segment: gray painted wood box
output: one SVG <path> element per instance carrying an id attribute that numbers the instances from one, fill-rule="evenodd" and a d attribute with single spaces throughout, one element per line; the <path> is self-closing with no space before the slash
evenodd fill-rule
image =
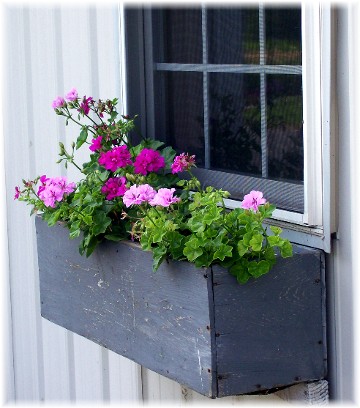
<path id="1" fill-rule="evenodd" d="M 41 219 L 36 219 L 40 281 L 41 313 L 43 317 L 204 395 L 215 397 L 267 391 L 304 381 L 323 379 L 326 375 L 325 311 L 324 259 L 321 251 L 294 245 L 294 258 L 280 259 L 271 272 L 259 279 L 242 286 L 225 270 L 219 267 L 199 269 L 186 262 L 172 262 L 162 265 L 156 273 L 152 272 L 152 255 L 131 243 L 103 243 L 89 259 L 78 255 L 78 241 L 68 239 L 68 229 L 60 225 L 49 228 Z"/>

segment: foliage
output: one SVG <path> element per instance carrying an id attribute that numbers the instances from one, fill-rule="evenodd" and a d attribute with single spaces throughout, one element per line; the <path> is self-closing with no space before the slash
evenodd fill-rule
<path id="1" fill-rule="evenodd" d="M 264 227 L 264 220 L 270 217 L 275 207 L 266 201 L 261 192 L 253 191 L 244 197 L 242 207 L 229 211 L 224 204 L 224 198 L 230 197 L 228 192 L 208 187 L 204 190 L 191 170 L 195 165 L 195 157 L 185 153 L 178 155 L 172 148 L 157 140 L 143 139 L 140 144 L 134 146 L 130 143 L 128 134 L 135 129 L 135 118 L 119 115 L 116 109 L 118 99 L 96 101 L 91 97 L 79 98 L 76 89 L 72 89 L 64 98 L 58 97 L 52 104 L 57 115 L 65 117 L 67 125 L 71 120 L 80 126 L 80 132 L 76 141 L 72 143 L 70 152 L 61 142 L 58 163 L 71 164 L 77 167 L 83 177 L 78 183 L 68 182 L 65 177 L 48 177 L 44 175 L 33 180 L 23 180 L 23 188 L 15 187 L 15 198 L 32 206 L 31 214 L 39 212 L 50 227 L 60 221 L 64 221 L 69 229 L 69 235 L 72 239 L 81 236 L 80 253 L 89 256 L 102 240 L 117 241 L 131 239 L 139 242 L 143 250 L 151 251 L 153 255 L 153 271 L 157 270 L 163 261 L 168 259 L 188 261 L 199 267 L 208 267 L 215 264 L 223 265 L 242 283 L 267 273 L 275 263 L 277 251 L 283 257 L 292 256 L 292 247 L 289 241 L 281 237 L 281 228 L 271 226 L 270 231 Z M 87 145 L 90 151 L 89 161 L 80 166 L 75 162 L 75 151 Z M 189 172 L 189 177 L 185 179 L 178 177 L 181 172 Z"/>

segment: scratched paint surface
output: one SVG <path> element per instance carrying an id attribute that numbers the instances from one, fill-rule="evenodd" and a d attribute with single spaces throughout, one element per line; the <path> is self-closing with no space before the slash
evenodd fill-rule
<path id="1" fill-rule="evenodd" d="M 326 377 L 327 368 L 326 359 L 326 334 L 324 256 L 320 250 L 294 245 L 294 257 L 279 260 L 271 272 L 259 279 L 242 286 L 236 285 L 235 278 L 219 267 L 213 267 L 215 320 L 217 334 L 216 339 L 218 382 L 218 395 L 222 396 L 273 389 L 300 382 L 322 379 Z"/>
<path id="2" fill-rule="evenodd" d="M 190 263 L 179 262 L 162 265 L 156 273 L 151 271 L 152 261 L 151 254 L 143 251 L 131 243 L 105 243 L 88 260 L 78 254 L 78 241 L 68 240 L 68 230 L 60 226 L 50 228 L 37 218 L 38 250 L 40 274 L 41 309 L 43 317 L 135 361 L 204 395 L 215 397 L 259 392 L 306 381 L 318 380 L 326 377 L 326 337 L 324 259 L 321 251 L 294 245 L 294 257 L 286 260 L 281 259 L 270 273 L 245 285 L 239 285 L 226 270 L 215 266 L 212 270 L 194 268 Z"/>
<path id="3" fill-rule="evenodd" d="M 151 254 L 142 251 L 133 245 L 106 243 L 89 258 L 81 257 L 78 253 L 78 241 L 68 240 L 68 230 L 61 226 L 49 227 L 37 218 L 38 255 L 39 259 L 42 316 L 49 320 L 85 337 L 141 364 L 146 367 L 190 387 L 196 391 L 205 395 L 212 395 L 212 370 L 209 307 L 206 270 L 198 269 L 186 263 L 180 263 L 165 265 L 154 274 L 151 269 Z"/>

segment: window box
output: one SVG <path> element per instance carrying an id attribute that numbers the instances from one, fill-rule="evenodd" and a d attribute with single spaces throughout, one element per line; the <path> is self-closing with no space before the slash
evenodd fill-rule
<path id="1" fill-rule="evenodd" d="M 151 254 L 143 251 L 136 244 L 128 242 L 119 243 L 109 242 L 100 245 L 90 258 L 79 256 L 77 242 L 68 239 L 68 230 L 59 224 L 50 228 L 38 216 L 36 220 L 40 279 L 41 314 L 45 318 L 93 341 L 156 372 L 172 379 L 208 397 L 219 397 L 272 390 L 299 382 L 322 379 L 326 376 L 326 365 L 324 269 L 324 259 L 322 251 L 294 245 L 294 257 L 279 260 L 270 273 L 243 286 L 238 284 L 235 278 L 222 268 L 199 269 L 186 262 L 164 263 L 156 273 L 152 272 Z"/>

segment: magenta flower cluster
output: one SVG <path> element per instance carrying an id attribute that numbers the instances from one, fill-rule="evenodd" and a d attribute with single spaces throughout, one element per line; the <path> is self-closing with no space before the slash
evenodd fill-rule
<path id="1" fill-rule="evenodd" d="M 126 184 L 126 178 L 124 177 L 112 177 L 114 178 L 109 178 L 101 189 L 101 192 L 105 195 L 107 200 L 111 200 L 115 198 L 116 197 L 123 196 L 127 189 Z"/>
<path id="2" fill-rule="evenodd" d="M 91 144 L 89 147 L 90 150 L 94 152 L 100 150 L 102 146 L 102 140 L 103 140 L 102 136 L 98 136 L 98 137 L 92 139 Z"/>
<path id="3" fill-rule="evenodd" d="M 44 174 L 40 179 L 41 184 L 39 188 L 37 193 L 39 197 L 44 203 L 48 207 L 54 208 L 56 205 L 56 203 L 62 201 L 65 195 L 73 192 L 76 188 L 76 184 L 72 182 L 68 183 L 66 178 L 64 177 L 47 178 Z"/>
<path id="4" fill-rule="evenodd" d="M 195 165 L 195 155 L 190 155 L 186 153 L 181 153 L 180 155 L 176 156 L 173 163 L 171 167 L 173 175 L 174 174 L 187 170 L 188 170 L 193 166 Z"/>
<path id="5" fill-rule="evenodd" d="M 259 205 L 261 205 L 266 203 L 266 199 L 263 197 L 263 193 L 260 191 L 256 191 L 252 190 L 249 194 L 245 195 L 243 201 L 241 205 L 242 208 L 252 210 L 257 213 Z"/>
<path id="6" fill-rule="evenodd" d="M 161 156 L 159 152 L 155 150 L 147 148 L 144 148 L 136 158 L 134 164 L 135 173 L 138 174 L 146 175 L 150 172 L 155 172 L 165 167 L 165 160 L 163 156 Z"/>
<path id="7" fill-rule="evenodd" d="M 125 193 L 123 197 L 123 201 L 126 207 L 129 207 L 133 205 L 140 205 L 144 203 L 148 203 L 152 206 L 157 206 L 168 207 L 172 204 L 179 202 L 181 198 L 174 196 L 175 188 L 167 189 L 169 188 L 161 188 L 156 192 L 149 184 L 139 185 L 140 186 L 135 185 L 131 186 Z"/>
<path id="8" fill-rule="evenodd" d="M 120 145 L 122 146 L 117 146 L 110 150 L 105 152 L 101 152 L 98 162 L 104 168 L 113 172 L 120 168 L 124 168 L 128 165 L 134 165 L 134 174 L 139 174 L 146 175 L 151 172 L 155 172 L 165 167 L 165 159 L 158 151 L 148 148 L 144 148 L 135 159 L 134 164 L 131 159 L 131 154 L 126 145 Z M 90 148 L 93 152 L 101 149 L 102 137 L 100 136 L 93 139 Z"/>
<path id="9" fill-rule="evenodd" d="M 79 112 L 81 113 L 82 112 L 86 115 L 88 115 L 90 110 L 90 106 L 88 105 L 93 102 L 93 98 L 91 97 L 86 98 L 86 96 L 84 96 L 79 108 L 78 111 Z"/>
<path id="10" fill-rule="evenodd" d="M 100 165 L 102 165 L 106 169 L 115 172 L 117 169 L 126 167 L 127 165 L 131 165 L 132 163 L 131 159 L 131 155 L 129 151 L 125 145 L 121 145 L 116 147 L 111 150 L 101 153 L 98 161 Z"/>

